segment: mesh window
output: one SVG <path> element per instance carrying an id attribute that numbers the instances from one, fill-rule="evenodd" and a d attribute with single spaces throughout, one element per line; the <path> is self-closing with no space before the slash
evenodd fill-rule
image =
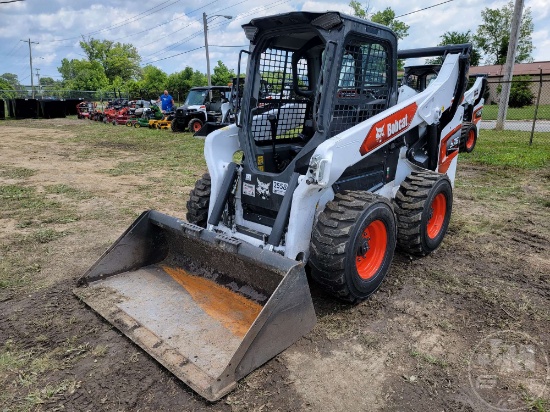
<path id="1" fill-rule="evenodd" d="M 335 101 L 334 110 L 332 114 L 330 129 L 330 137 L 335 135 L 381 112 L 387 108 L 389 85 L 390 58 L 385 47 L 381 44 L 364 41 L 352 41 L 347 44 L 343 55 Z"/>
<path id="2" fill-rule="evenodd" d="M 269 48 L 262 53 L 259 65 L 259 73 L 261 77 L 261 87 L 254 97 L 257 101 L 256 108 L 253 112 L 251 131 L 254 140 L 259 144 L 272 142 L 272 131 L 269 116 L 275 116 L 277 128 L 276 136 L 279 143 L 293 141 L 303 133 L 304 127 L 311 123 L 310 105 L 308 99 L 297 95 L 293 92 L 292 81 L 294 74 L 292 68 L 292 51 Z M 298 88 L 302 90 L 309 90 L 308 68 L 306 59 L 300 59 L 297 64 L 297 70 Z"/>

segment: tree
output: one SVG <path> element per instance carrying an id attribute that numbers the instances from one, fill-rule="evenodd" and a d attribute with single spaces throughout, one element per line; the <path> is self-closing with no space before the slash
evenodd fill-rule
<path id="1" fill-rule="evenodd" d="M 98 40 L 91 37 L 88 41 L 84 40 L 79 43 L 91 63 L 95 61 L 101 64 L 108 79 L 112 82 L 117 76 L 123 79 L 134 79 L 138 77 L 140 73 L 140 68 L 139 64 L 141 59 L 137 50 L 132 44 L 115 43 L 107 40 Z"/>
<path id="2" fill-rule="evenodd" d="M 167 85 L 169 92 L 177 91 L 182 98 L 186 96 L 192 87 L 203 86 L 207 85 L 207 79 L 206 75 L 198 71 L 194 71 L 191 67 L 187 66 L 185 69 L 179 72 L 168 75 Z"/>
<path id="3" fill-rule="evenodd" d="M 64 57 L 58 70 L 61 74 L 66 88 L 72 90 L 90 90 L 94 91 L 108 87 L 109 82 L 100 63 L 96 61 L 91 62 L 84 59 L 80 60 L 76 59 L 69 60 Z"/>
<path id="4" fill-rule="evenodd" d="M 410 26 L 400 21 L 395 18 L 395 13 L 389 6 L 387 8 L 381 11 L 374 13 L 371 17 L 371 21 L 380 24 L 384 25 L 388 27 L 394 31 L 399 39 L 401 40 L 408 36 L 408 31 Z"/>
<path id="5" fill-rule="evenodd" d="M 9 85 L 8 89 L 15 90 L 23 90 L 24 88 L 20 83 L 17 75 L 12 73 L 5 73 L 0 76 L 1 80 L 2 79 Z"/>
<path id="6" fill-rule="evenodd" d="M 5 99 L 9 99 L 16 98 L 18 93 L 14 90 L 12 85 L 6 80 L 2 77 L 0 75 L 0 98 Z"/>
<path id="7" fill-rule="evenodd" d="M 364 9 L 360 2 L 355 0 L 351 0 L 349 4 L 350 7 L 352 7 L 354 16 L 365 19 L 368 19 L 369 9 L 370 11 L 370 6 L 367 2 Z"/>
<path id="8" fill-rule="evenodd" d="M 226 86 L 233 81 L 232 80 L 236 75 L 232 69 L 231 70 L 219 59 L 216 66 L 213 70 L 214 73 L 211 78 L 211 83 L 214 85 L 221 85 Z"/>
<path id="9" fill-rule="evenodd" d="M 370 16 L 372 22 L 384 25 L 390 28 L 396 35 L 399 40 L 401 40 L 408 36 L 409 26 L 395 18 L 395 13 L 391 7 L 388 7 L 383 10 L 375 13 Z M 350 0 L 349 6 L 353 8 L 354 16 L 369 20 L 369 16 L 370 6 L 368 2 L 364 8 L 358 0 Z M 404 60 L 400 59 L 397 62 L 398 70 L 403 70 L 404 64 Z"/>
<path id="10" fill-rule="evenodd" d="M 40 86 L 52 86 L 56 84 L 56 81 L 51 77 L 41 77 L 40 80 Z"/>
<path id="11" fill-rule="evenodd" d="M 394 31 L 399 39 L 401 40 L 408 36 L 408 31 L 410 26 L 400 21 L 395 18 L 395 12 L 390 6 L 369 16 L 370 5 L 368 4 L 364 7 L 356 0 L 351 0 L 348 6 L 352 7 L 355 16 L 372 21 L 372 22 L 384 25 L 388 27 Z"/>
<path id="12" fill-rule="evenodd" d="M 146 91 L 147 95 L 152 97 L 154 96 L 158 97 L 167 86 L 167 81 L 168 77 L 166 73 L 160 69 L 156 67 L 151 65 L 146 65 L 142 70 L 142 79 L 138 83 L 140 89 Z"/>
<path id="13" fill-rule="evenodd" d="M 441 40 L 438 44 L 438 46 L 441 46 L 457 44 L 472 43 L 473 41 L 473 36 L 470 30 L 463 32 L 449 31 L 440 36 Z M 477 49 L 473 46 L 470 58 L 470 66 L 478 66 L 481 58 L 480 54 Z M 428 59 L 426 63 L 429 64 L 442 64 L 444 58 L 440 57 L 432 59 Z"/>
<path id="14" fill-rule="evenodd" d="M 481 13 L 483 23 L 479 26 L 474 38 L 477 46 L 484 54 L 486 64 L 504 64 L 506 60 L 513 12 L 515 4 L 511 1 L 500 9 L 495 9 L 485 8 Z M 534 48 L 532 42 L 531 36 L 534 29 L 533 21 L 530 8 L 526 8 L 523 13 L 519 31 L 519 37 L 515 60 L 516 63 L 532 61 L 532 52 Z"/>
<path id="15" fill-rule="evenodd" d="M 519 108 L 533 104 L 534 94 L 531 89 L 530 85 L 532 84 L 530 76 L 514 76 L 511 84 L 510 91 L 510 95 L 508 105 L 513 108 Z M 501 93 L 502 86 L 500 84 L 497 88 L 497 93 Z"/>

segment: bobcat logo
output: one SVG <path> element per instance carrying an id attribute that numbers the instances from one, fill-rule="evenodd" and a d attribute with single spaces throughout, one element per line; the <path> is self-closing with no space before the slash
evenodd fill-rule
<path id="1" fill-rule="evenodd" d="M 270 183 L 265 183 L 261 182 L 258 178 L 257 182 L 257 186 L 256 190 L 258 195 L 262 200 L 266 200 L 270 198 L 270 190 L 269 192 Z"/>
<path id="2" fill-rule="evenodd" d="M 380 127 L 381 128 L 376 127 L 376 140 L 377 142 L 381 142 L 381 141 L 384 137 L 384 126 Z"/>

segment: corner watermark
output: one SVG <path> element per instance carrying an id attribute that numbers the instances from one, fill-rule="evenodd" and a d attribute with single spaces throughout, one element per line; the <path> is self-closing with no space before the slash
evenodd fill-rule
<path id="1" fill-rule="evenodd" d="M 538 342 L 530 336 L 521 332 L 508 330 L 494 333 L 484 338 L 472 351 L 468 364 L 468 375 L 471 386 L 476 396 L 491 410 L 506 412 L 523 410 L 527 408 L 529 400 L 541 398 L 546 390 L 550 372 L 547 354 Z"/>

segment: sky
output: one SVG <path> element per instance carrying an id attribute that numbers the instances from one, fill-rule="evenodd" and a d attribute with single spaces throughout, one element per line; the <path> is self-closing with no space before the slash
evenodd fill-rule
<path id="1" fill-rule="evenodd" d="M 207 13 L 210 59 L 212 69 L 220 59 L 231 69 L 237 71 L 238 52 L 248 44 L 241 26 L 254 18 L 293 11 L 321 11 L 334 10 L 351 14 L 348 0 L 165 0 L 136 1 L 132 0 L 96 0 L 92 1 L 72 0 L 27 0 L 5 4 L 0 0 L 0 73 L 15 73 L 23 84 L 30 85 L 30 72 L 28 39 L 39 44 L 32 44 L 34 82 L 36 83 L 36 68 L 41 76 L 62 80 L 58 69 L 62 59 L 83 59 L 85 55 L 79 44 L 83 36 L 134 44 L 142 58 L 142 65 L 153 64 L 169 74 L 183 70 L 187 65 L 206 74 L 206 61 L 204 45 L 203 13 Z M 451 0 L 441 5 L 420 11 L 415 11 L 435 5 L 446 0 L 411 0 L 407 1 L 389 0 L 370 0 L 370 13 L 392 7 L 399 19 L 410 26 L 408 37 L 399 42 L 399 49 L 436 46 L 445 31 L 475 32 L 481 21 L 481 11 L 485 8 L 498 8 L 506 4 L 506 0 Z M 531 8 L 534 24 L 533 43 L 535 47 L 533 57 L 535 61 L 550 61 L 550 0 L 525 0 L 525 7 Z"/>

